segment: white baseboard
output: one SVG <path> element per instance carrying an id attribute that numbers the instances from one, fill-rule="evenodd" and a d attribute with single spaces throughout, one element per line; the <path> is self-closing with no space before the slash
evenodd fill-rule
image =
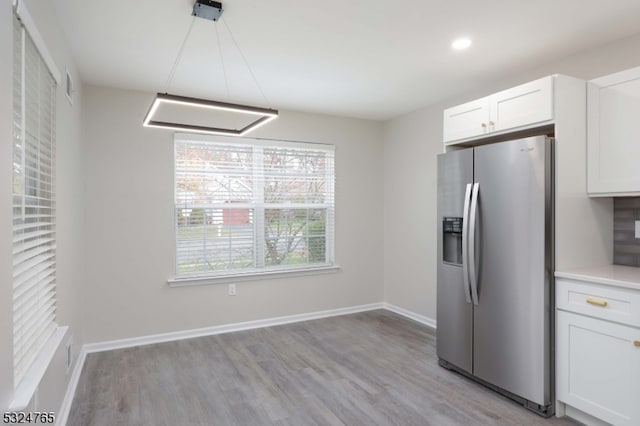
<path id="1" fill-rule="evenodd" d="M 173 332 L 95 343 L 85 345 L 86 352 L 90 353 L 145 345 L 220 334 L 285 324 L 361 312 L 384 308 L 384 303 L 375 303 L 371 304 L 300 314 L 230 324 Z"/>
<path id="2" fill-rule="evenodd" d="M 383 308 L 390 311 L 398 314 L 418 322 L 431 328 L 436 329 L 437 324 L 435 319 L 430 318 L 413 312 L 389 303 L 383 303 Z"/>
<path id="3" fill-rule="evenodd" d="M 65 426 L 67 422 L 68 417 L 79 380 L 85 361 L 87 353 L 84 346 L 80 350 L 80 351 L 71 376 L 60 408 L 57 414 L 55 426 Z"/>
<path id="4" fill-rule="evenodd" d="M 267 327 L 336 316 L 381 309 L 385 309 L 403 316 L 435 329 L 436 321 L 430 318 L 388 303 L 374 303 L 364 305 L 278 317 L 195 329 L 109 341 L 87 344 L 82 346 L 66 391 L 56 422 L 56 426 L 65 426 L 87 354 L 105 351 L 146 345 L 192 338 Z"/>

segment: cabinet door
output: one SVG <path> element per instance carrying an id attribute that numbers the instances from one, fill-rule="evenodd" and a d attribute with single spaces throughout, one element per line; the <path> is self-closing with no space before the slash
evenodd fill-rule
<path id="1" fill-rule="evenodd" d="M 633 342 L 640 342 L 640 329 L 558 310 L 557 361 L 557 399 L 602 420 L 617 425 L 640 425 L 640 405 L 638 397 L 640 393 L 640 347 Z"/>
<path id="2" fill-rule="evenodd" d="M 529 126 L 551 120 L 553 119 L 553 77 L 549 76 L 489 96 L 491 131 L 502 131 L 519 127 Z"/>
<path id="3" fill-rule="evenodd" d="M 484 98 L 473 101 L 444 110 L 443 133 L 443 138 L 445 143 L 458 140 L 482 135 L 488 132 L 489 113 L 488 102 L 488 98 Z"/>
<path id="4" fill-rule="evenodd" d="M 587 140 L 588 152 L 588 195 L 640 195 L 640 119 L 640 67 L 591 81 L 588 86 L 588 136 Z"/>

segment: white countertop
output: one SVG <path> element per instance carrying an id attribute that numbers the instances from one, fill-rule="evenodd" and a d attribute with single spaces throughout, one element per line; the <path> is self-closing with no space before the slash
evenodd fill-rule
<path id="1" fill-rule="evenodd" d="M 605 266 L 589 267 L 572 269 L 565 271 L 556 271 L 554 275 L 558 278 L 564 278 L 601 284 L 640 290 L 640 267 L 635 267 L 616 265 L 603 265 Z"/>

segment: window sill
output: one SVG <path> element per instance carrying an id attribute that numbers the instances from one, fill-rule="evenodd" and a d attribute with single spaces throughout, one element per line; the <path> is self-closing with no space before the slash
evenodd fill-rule
<path id="1" fill-rule="evenodd" d="M 10 411 L 22 411 L 27 408 L 58 349 L 68 329 L 67 326 L 57 327 L 36 358 L 26 372 L 25 376 L 15 389 L 14 398 L 9 408 Z"/>
<path id="2" fill-rule="evenodd" d="M 337 265 L 301 268 L 288 270 L 266 271 L 247 272 L 243 273 L 215 276 L 199 276 L 182 278 L 172 278 L 168 280 L 169 287 L 180 287 L 231 283 L 248 281 L 305 276 L 330 273 L 335 273 L 341 268 Z"/>

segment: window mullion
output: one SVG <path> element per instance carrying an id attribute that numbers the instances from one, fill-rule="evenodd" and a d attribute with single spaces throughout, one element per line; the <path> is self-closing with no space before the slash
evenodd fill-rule
<path id="1" fill-rule="evenodd" d="M 335 204 L 335 180 L 335 169 L 334 156 L 332 155 L 326 157 L 327 164 L 325 164 L 325 203 L 328 204 L 325 215 L 325 261 L 329 263 L 334 263 L 334 238 L 335 234 L 334 229 L 335 224 L 334 220 Z"/>
<path id="2" fill-rule="evenodd" d="M 174 143 L 174 183 L 173 185 L 174 193 L 173 201 L 174 205 L 174 247 L 176 248 L 176 252 L 174 265 L 175 271 L 178 271 L 178 255 L 177 250 L 179 238 L 180 215 L 178 212 L 178 202 L 177 204 L 178 197 L 177 174 L 175 172 L 178 168 L 177 162 L 178 160 L 178 155 L 179 145 L 176 143 Z"/>
<path id="3" fill-rule="evenodd" d="M 260 268 L 265 266 L 265 225 L 264 188 L 265 184 L 264 161 L 264 152 L 262 147 L 253 147 L 253 201 L 255 206 L 254 213 L 254 239 L 255 261 L 255 267 Z"/>
<path id="4" fill-rule="evenodd" d="M 309 263 L 310 259 L 310 254 L 309 256 L 310 250 L 310 242 L 308 226 L 310 222 L 309 219 L 309 213 L 310 209 L 308 207 L 306 210 L 306 217 L 307 231 L 305 234 L 306 247 L 307 247 L 305 255 L 305 259 L 306 263 Z"/>

